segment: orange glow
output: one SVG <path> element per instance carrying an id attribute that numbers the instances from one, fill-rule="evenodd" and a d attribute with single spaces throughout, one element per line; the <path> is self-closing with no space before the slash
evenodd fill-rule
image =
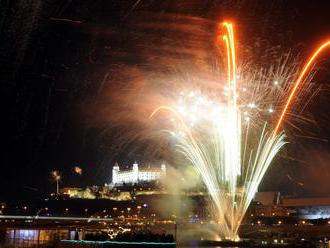
<path id="1" fill-rule="evenodd" d="M 294 87 L 293 87 L 286 103 L 283 109 L 274 131 L 274 136 L 278 133 L 279 129 L 280 128 L 286 113 L 292 101 L 293 97 L 294 97 L 299 86 L 305 77 L 310 71 L 312 65 L 319 55 L 323 50 L 330 46 L 330 40 L 321 45 L 312 55 L 304 66 L 298 78 L 294 84 Z"/>

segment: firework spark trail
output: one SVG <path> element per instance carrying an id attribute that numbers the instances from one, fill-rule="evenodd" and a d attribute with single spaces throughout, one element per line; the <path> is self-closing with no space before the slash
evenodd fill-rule
<path id="1" fill-rule="evenodd" d="M 204 96 L 191 93 L 184 95 L 177 106 L 161 106 L 152 111 L 151 118 L 161 111 L 166 111 L 177 120 L 175 127 L 179 132 L 167 131 L 177 138 L 177 148 L 199 173 L 217 210 L 216 216 L 220 225 L 221 236 L 236 241 L 239 227 L 261 181 L 275 156 L 286 143 L 284 132 L 278 132 L 293 98 L 297 93 L 297 88 L 308 75 L 312 64 L 322 51 L 330 45 L 330 40 L 319 47 L 307 62 L 291 90 L 288 85 L 285 85 L 288 92 L 288 97 L 274 129 L 271 123 L 267 124 L 267 119 L 260 120 L 263 124 L 261 130 L 248 122 L 246 128 L 243 128 L 242 115 L 246 116 L 246 108 L 258 109 L 254 102 L 238 104 L 238 97 L 236 56 L 233 24 L 226 22 L 221 25 L 226 33 L 222 36 L 225 46 L 227 57 L 227 103 L 215 102 Z M 270 97 L 274 101 L 278 101 L 279 95 L 270 91 L 268 86 L 263 92 L 252 75 L 252 89 L 254 97 L 261 89 L 262 95 L 258 95 L 261 99 L 265 96 Z M 291 71 L 281 67 L 278 73 L 286 79 L 290 79 Z M 267 110 L 272 114 L 274 106 Z M 286 58 L 284 65 L 288 62 Z"/>
<path id="2" fill-rule="evenodd" d="M 225 152 L 224 156 L 226 160 L 224 164 L 226 168 L 225 172 L 226 178 L 230 184 L 229 185 L 229 197 L 231 197 L 231 203 L 234 203 L 229 210 L 225 210 L 231 212 L 229 219 L 230 233 L 231 233 L 230 237 L 233 238 L 232 234 L 234 233 L 235 225 L 234 226 L 235 218 L 235 213 L 237 205 L 235 205 L 236 201 L 237 179 L 241 172 L 241 167 L 240 135 L 241 131 L 240 126 L 240 121 L 239 112 L 237 108 L 237 90 L 236 85 L 237 81 L 236 68 L 236 59 L 233 26 L 231 23 L 224 22 L 223 25 L 226 29 L 227 33 L 223 38 L 226 45 L 228 65 L 228 76 L 227 80 L 229 90 L 228 105 L 228 121 L 224 122 L 229 125 L 224 129 L 229 131 L 225 133 L 224 140 L 231 140 L 231 142 L 227 142 L 224 148 Z M 233 154 L 238 156 L 232 156 Z"/>
<path id="3" fill-rule="evenodd" d="M 330 41 L 328 41 L 324 43 L 314 52 L 305 65 L 298 78 L 294 84 L 294 86 L 285 105 L 278 121 L 274 130 L 274 135 L 276 135 L 282 123 L 286 113 L 291 103 L 293 98 L 295 95 L 299 85 L 300 85 L 304 78 L 309 74 L 310 70 L 311 67 L 313 63 L 318 57 L 322 52 L 322 51 L 330 46 Z"/>

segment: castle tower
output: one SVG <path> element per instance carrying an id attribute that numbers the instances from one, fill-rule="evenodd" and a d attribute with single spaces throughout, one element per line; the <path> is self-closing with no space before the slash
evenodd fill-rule
<path id="1" fill-rule="evenodd" d="M 139 178 L 139 171 L 138 164 L 136 162 L 133 164 L 132 175 L 133 175 L 132 179 L 133 183 L 137 183 Z"/>
<path id="2" fill-rule="evenodd" d="M 117 161 L 113 167 L 112 172 L 112 184 L 117 184 L 118 182 L 118 177 L 120 169 L 118 164 Z"/>

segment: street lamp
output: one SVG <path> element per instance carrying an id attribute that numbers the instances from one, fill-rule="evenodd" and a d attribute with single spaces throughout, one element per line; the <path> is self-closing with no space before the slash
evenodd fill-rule
<path id="1" fill-rule="evenodd" d="M 42 208 L 38 210 L 35 217 L 38 218 L 40 213 L 43 211 L 45 211 L 47 214 L 48 208 L 49 207 L 44 207 L 46 208 Z"/>

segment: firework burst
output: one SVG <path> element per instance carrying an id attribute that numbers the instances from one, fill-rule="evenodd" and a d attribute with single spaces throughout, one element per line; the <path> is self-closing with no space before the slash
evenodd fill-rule
<path id="1" fill-rule="evenodd" d="M 222 92 L 204 92 L 198 91 L 180 92 L 177 104 L 160 106 L 152 112 L 151 117 L 162 111 L 168 113 L 172 128 L 165 131 L 176 139 L 178 151 L 195 167 L 206 186 L 216 208 L 216 213 L 222 236 L 232 240 L 238 239 L 238 229 L 260 183 L 275 156 L 286 143 L 284 132 L 281 127 L 287 113 L 294 101 L 295 96 L 302 84 L 310 79 L 310 70 L 315 60 L 324 49 L 330 46 L 330 41 L 321 45 L 309 59 L 299 74 L 294 67 L 286 67 L 287 60 L 282 61 L 282 65 L 270 72 L 274 75 L 270 77 L 269 72 L 261 72 L 247 75 L 246 70 L 237 69 L 234 32 L 232 23 L 224 22 L 220 27 L 221 33 L 216 41 L 224 43 L 226 58 L 226 74 L 219 78 L 219 82 L 225 82 Z M 296 75 L 298 80 L 291 82 Z"/>

